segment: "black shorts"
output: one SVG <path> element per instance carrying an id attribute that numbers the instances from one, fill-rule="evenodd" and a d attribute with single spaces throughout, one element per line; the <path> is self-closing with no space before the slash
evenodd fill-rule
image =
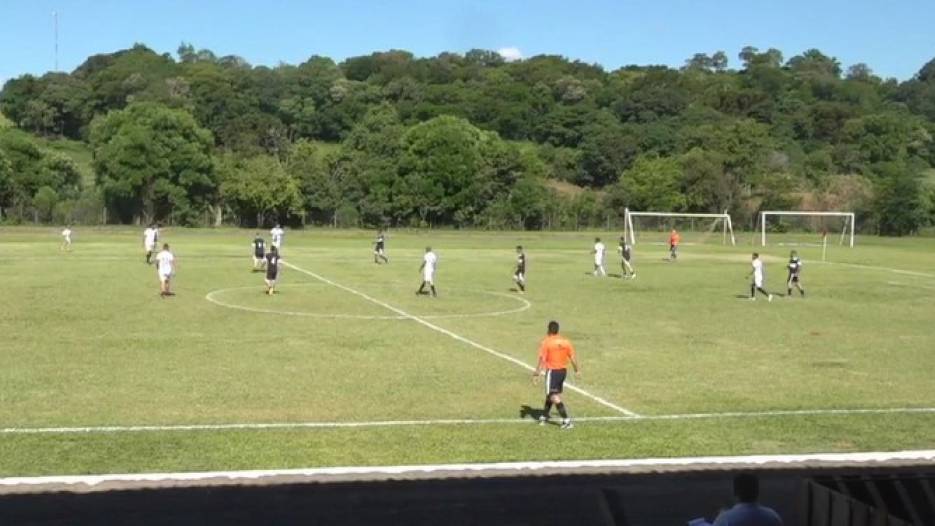
<path id="1" fill-rule="evenodd" d="M 278 278 L 277 273 L 271 273 L 273 274 L 267 273 L 266 276 L 266 280 L 273 281 L 274 281 Z"/>
<path id="2" fill-rule="evenodd" d="M 797 275 L 793 275 L 789 277 L 788 282 L 791 283 L 798 283 L 799 281 L 799 276 Z"/>
<path id="3" fill-rule="evenodd" d="M 254 255 L 255 258 L 258 259 L 265 259 L 265 254 L 261 251 L 256 251 Z"/>
<path id="4" fill-rule="evenodd" d="M 566 378 L 567 369 L 551 369 L 546 372 L 546 383 L 547 394 L 559 394 L 563 392 L 563 385 Z"/>

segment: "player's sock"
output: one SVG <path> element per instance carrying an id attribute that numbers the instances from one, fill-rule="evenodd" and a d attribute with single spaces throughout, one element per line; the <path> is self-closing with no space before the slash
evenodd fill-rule
<path id="1" fill-rule="evenodd" d="M 793 289 L 789 288 L 787 290 L 787 296 L 791 296 L 792 290 Z"/>
<path id="2" fill-rule="evenodd" d="M 431 292 L 433 297 L 437 297 L 437 293 L 434 285 L 430 285 Z"/>
<path id="3" fill-rule="evenodd" d="M 750 289 L 750 296 L 751 298 L 755 298 L 756 289 L 755 285 L 751 284 Z"/>
<path id="4" fill-rule="evenodd" d="M 560 402 L 556 404 L 556 407 L 559 413 L 563 419 L 568 419 L 568 415 L 565 406 L 564 402 Z"/>
<path id="5" fill-rule="evenodd" d="M 421 295 L 422 294 L 424 293 L 425 282 L 423 281 L 420 286 L 417 292 L 417 294 Z"/>
<path id="6" fill-rule="evenodd" d="M 525 291 L 525 287 L 522 281 L 518 281 L 517 284 L 519 287 L 521 291 Z"/>
<path id="7" fill-rule="evenodd" d="M 543 414 L 546 418 L 549 418 L 551 409 L 553 404 L 550 398 L 546 397 Z"/>

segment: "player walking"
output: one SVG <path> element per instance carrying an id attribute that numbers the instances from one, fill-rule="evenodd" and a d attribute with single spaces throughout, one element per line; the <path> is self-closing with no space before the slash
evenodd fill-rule
<path id="1" fill-rule="evenodd" d="M 606 272 L 604 268 L 604 263 L 606 248 L 602 242 L 600 237 L 596 237 L 592 253 L 594 256 L 594 267 L 593 276 L 606 276 Z"/>
<path id="2" fill-rule="evenodd" d="M 72 231 L 70 225 L 66 225 L 61 233 L 63 240 L 60 250 L 65 251 L 71 251 L 72 241 L 71 237 L 72 235 Z"/>
<path id="3" fill-rule="evenodd" d="M 175 259 L 173 254 L 170 250 L 169 244 L 164 244 L 162 249 L 156 256 L 156 268 L 160 283 L 160 296 L 163 297 L 176 295 L 170 289 L 170 282 L 175 270 Z"/>
<path id="4" fill-rule="evenodd" d="M 625 236 L 621 236 L 619 243 L 618 249 L 617 249 L 621 256 L 621 265 L 623 273 L 622 279 L 636 279 L 636 274 L 631 263 L 632 253 L 632 248 L 627 242 Z"/>
<path id="5" fill-rule="evenodd" d="M 522 246 L 519 244 L 516 248 L 517 256 L 515 273 L 514 271 L 513 279 L 519 289 L 520 293 L 524 293 L 526 289 L 525 287 L 526 283 L 525 272 L 526 274 L 526 261 L 527 263 L 526 255 Z"/>
<path id="6" fill-rule="evenodd" d="M 266 273 L 265 282 L 267 287 L 266 294 L 271 295 L 275 294 L 275 287 L 277 283 L 278 276 L 282 262 L 282 258 L 280 256 L 276 246 L 272 246 L 269 252 L 265 255 L 266 267 Z"/>
<path id="7" fill-rule="evenodd" d="M 272 247 L 277 249 L 278 252 L 282 253 L 282 247 L 284 239 L 284 231 L 278 222 L 270 232 L 271 236 L 271 243 Z"/>
<path id="8" fill-rule="evenodd" d="M 800 280 L 800 274 L 802 266 L 802 262 L 798 255 L 797 251 L 792 250 L 790 254 L 790 259 L 787 266 L 788 270 L 787 289 L 787 297 L 791 296 L 792 292 L 792 287 L 795 286 L 800 293 L 801 297 L 805 297 L 805 290 L 802 286 Z"/>
<path id="9" fill-rule="evenodd" d="M 388 258 L 385 254 L 385 234 L 383 230 L 379 230 L 375 241 L 374 242 L 374 263 L 379 264 L 381 259 L 388 264 Z"/>
<path id="10" fill-rule="evenodd" d="M 671 261 L 676 261 L 678 256 L 679 245 L 681 240 L 681 236 L 674 227 L 670 232 L 669 241 L 669 252 L 670 250 L 669 259 Z"/>
<path id="11" fill-rule="evenodd" d="M 261 236 L 259 232 L 256 232 L 255 237 L 252 243 L 253 251 L 253 271 L 255 272 L 263 269 L 266 263 L 265 254 L 265 241 Z"/>
<path id="12" fill-rule="evenodd" d="M 750 300 L 755 302 L 756 296 L 757 290 L 767 297 L 770 302 L 773 300 L 773 295 L 769 293 L 763 288 L 765 272 L 764 266 L 762 261 L 759 257 L 758 253 L 754 252 L 752 255 L 752 268 L 748 276 L 753 276 L 753 280 L 750 287 Z"/>
<path id="13" fill-rule="evenodd" d="M 431 247 L 426 247 L 422 263 L 419 268 L 419 270 L 422 274 L 422 282 L 416 293 L 418 295 L 425 294 L 425 286 L 429 285 L 432 297 L 437 297 L 437 294 L 434 282 L 434 277 L 437 265 L 437 255 L 433 252 Z"/>
<path id="14" fill-rule="evenodd" d="M 547 335 L 540 344 L 537 366 L 533 374 L 533 381 L 537 382 L 540 375 L 544 372 L 546 377 L 545 382 L 546 398 L 544 404 L 544 412 L 539 418 L 539 424 L 544 425 L 550 418 L 550 410 L 554 404 L 562 418 L 561 429 L 571 429 L 573 425 L 561 397 L 563 386 L 567 373 L 567 366 L 570 362 L 575 371 L 576 376 L 580 374 L 580 368 L 577 362 L 574 348 L 570 341 L 559 334 L 559 325 L 557 321 L 550 321 L 547 328 Z"/>
<path id="15" fill-rule="evenodd" d="M 143 236 L 144 248 L 146 256 L 146 264 L 152 264 L 152 256 L 155 249 L 158 235 L 154 224 L 150 224 L 144 231 Z"/>

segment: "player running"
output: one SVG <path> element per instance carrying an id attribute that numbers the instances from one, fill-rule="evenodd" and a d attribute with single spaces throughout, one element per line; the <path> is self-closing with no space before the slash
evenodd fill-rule
<path id="1" fill-rule="evenodd" d="M 279 254 L 278 250 L 276 246 L 272 246 L 269 252 L 265 255 L 266 269 L 265 283 L 267 287 L 266 294 L 268 295 L 272 295 L 276 293 L 275 288 L 282 263 L 282 259 Z"/>
<path id="2" fill-rule="evenodd" d="M 772 302 L 773 295 L 769 293 L 763 288 L 765 272 L 764 266 L 762 261 L 759 257 L 758 253 L 754 252 L 752 255 L 752 268 L 750 272 L 747 276 L 753 276 L 753 280 L 750 287 L 750 300 L 755 302 L 756 296 L 756 292 L 759 291 L 768 298 L 768 301 Z"/>
<path id="3" fill-rule="evenodd" d="M 525 287 L 526 283 L 525 272 L 526 274 L 526 261 L 527 263 L 526 255 L 522 246 L 518 245 L 516 248 L 517 255 L 516 264 L 516 268 L 514 272 L 513 279 L 519 289 L 519 293 L 524 293 L 526 289 Z"/>
<path id="4" fill-rule="evenodd" d="M 165 243 L 161 251 L 156 256 L 156 268 L 160 283 L 160 296 L 163 297 L 176 295 L 170 289 L 170 282 L 175 273 L 175 258 L 173 254 L 170 250 L 169 244 Z"/>
<path id="5" fill-rule="evenodd" d="M 265 248 L 265 241 L 261 236 L 259 232 L 256 232 L 255 237 L 252 243 L 253 251 L 253 273 L 262 270 L 265 266 L 266 262 L 265 255 L 266 255 Z"/>
<path id="6" fill-rule="evenodd" d="M 670 232 L 669 241 L 669 261 L 677 261 L 678 255 L 679 245 L 681 241 L 681 236 L 674 227 Z"/>
<path id="7" fill-rule="evenodd" d="M 66 225 L 61 233 L 63 240 L 60 250 L 65 251 L 71 251 L 72 243 L 72 231 L 70 225 Z"/>
<path id="8" fill-rule="evenodd" d="M 594 267 L 593 276 L 606 276 L 606 272 L 604 268 L 604 263 L 606 248 L 602 242 L 600 237 L 596 237 L 594 246 L 591 253 L 594 255 Z"/>
<path id="9" fill-rule="evenodd" d="M 272 247 L 277 249 L 278 252 L 282 253 L 282 247 L 284 239 L 284 231 L 278 222 L 270 232 L 271 236 L 271 243 Z"/>
<path id="10" fill-rule="evenodd" d="M 385 234 L 382 229 L 378 231 L 376 239 L 373 244 L 374 244 L 374 248 L 373 252 L 374 256 L 374 263 L 379 264 L 381 258 L 383 262 L 388 264 L 388 258 L 385 254 Z"/>
<path id="11" fill-rule="evenodd" d="M 617 249 L 621 256 L 621 265 L 623 273 L 622 279 L 636 279 L 636 274 L 631 262 L 632 254 L 632 248 L 627 242 L 625 236 L 621 236 L 618 247 Z"/>
<path id="12" fill-rule="evenodd" d="M 437 297 L 437 294 L 434 282 L 434 277 L 437 265 L 437 255 L 433 252 L 431 247 L 426 247 L 422 263 L 419 268 L 419 270 L 422 274 L 422 282 L 416 293 L 418 295 L 426 294 L 424 286 L 429 285 L 432 297 Z"/>
<path id="13" fill-rule="evenodd" d="M 143 236 L 143 240 L 146 262 L 148 264 L 152 264 L 152 256 L 155 249 L 158 235 L 154 224 L 150 224 L 144 231 Z"/>
<path id="14" fill-rule="evenodd" d="M 550 321 L 547 330 L 547 335 L 540 344 L 537 366 L 533 374 L 533 381 L 537 382 L 540 375 L 544 372 L 546 377 L 545 383 L 546 395 L 543 414 L 539 418 L 539 425 L 545 425 L 550 418 L 550 410 L 554 404 L 562 418 L 561 429 L 571 429 L 573 425 L 561 397 L 563 386 L 567 373 L 567 366 L 570 362 L 575 371 L 576 376 L 580 375 L 580 370 L 577 362 L 574 348 L 570 341 L 559 334 L 559 325 L 557 321 Z"/>
<path id="15" fill-rule="evenodd" d="M 787 266 L 788 270 L 787 289 L 787 297 L 790 297 L 792 293 L 792 287 L 795 286 L 800 293 L 801 297 L 805 297 L 805 289 L 802 287 L 800 279 L 800 274 L 802 266 L 802 262 L 796 250 L 792 250 L 790 254 L 790 259 Z"/>

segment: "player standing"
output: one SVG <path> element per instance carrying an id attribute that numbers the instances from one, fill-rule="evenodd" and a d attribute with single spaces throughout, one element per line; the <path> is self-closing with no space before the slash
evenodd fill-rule
<path id="1" fill-rule="evenodd" d="M 798 255 L 797 251 L 792 250 L 790 254 L 790 259 L 788 265 L 787 293 L 787 297 L 791 296 L 792 292 L 792 287 L 795 286 L 803 298 L 805 295 L 805 290 L 802 286 L 800 280 L 800 274 L 802 266 L 802 262 Z"/>
<path id="2" fill-rule="evenodd" d="M 156 243 L 158 234 L 154 224 L 150 224 L 144 231 L 143 238 L 146 261 L 147 265 L 152 263 L 151 259 L 156 246 Z"/>
<path id="3" fill-rule="evenodd" d="M 669 241 L 669 252 L 670 250 L 669 259 L 671 261 L 676 261 L 678 256 L 678 252 L 679 246 L 681 239 L 680 235 L 674 227 L 670 232 Z"/>
<path id="4" fill-rule="evenodd" d="M 618 250 L 621 256 L 621 265 L 623 273 L 622 279 L 636 279 L 636 274 L 631 263 L 632 253 L 632 248 L 627 242 L 625 236 L 621 236 L 619 243 Z"/>
<path id="5" fill-rule="evenodd" d="M 427 284 L 430 288 L 432 297 L 437 297 L 437 294 L 434 282 L 434 277 L 437 265 L 437 255 L 433 252 L 431 247 L 426 247 L 422 263 L 419 268 L 419 270 L 422 274 L 422 282 L 416 293 L 418 295 L 426 294 L 424 290 Z"/>
<path id="6" fill-rule="evenodd" d="M 61 233 L 63 240 L 60 250 L 67 251 L 71 251 L 72 241 L 71 237 L 72 235 L 72 231 L 70 225 L 66 225 Z"/>
<path id="7" fill-rule="evenodd" d="M 175 259 L 167 242 L 156 256 L 156 268 L 160 283 L 160 296 L 163 297 L 176 295 L 170 289 L 170 283 L 171 279 L 174 275 Z"/>
<path id="8" fill-rule="evenodd" d="M 272 246 L 269 252 L 265 257 L 266 265 L 266 273 L 265 282 L 267 286 L 266 294 L 271 295 L 276 294 L 275 289 L 282 260 L 279 254 L 276 246 Z"/>
<path id="9" fill-rule="evenodd" d="M 278 222 L 270 232 L 271 236 L 271 243 L 272 247 L 277 249 L 278 252 L 282 253 L 282 246 L 284 239 L 284 231 Z"/>
<path id="10" fill-rule="evenodd" d="M 265 254 L 265 240 L 261 237 L 259 232 L 256 232 L 255 237 L 252 243 L 253 251 L 253 271 L 255 272 L 263 269 L 266 263 Z"/>
<path id="11" fill-rule="evenodd" d="M 764 266 L 762 261 L 759 257 L 758 253 L 754 252 L 752 255 L 752 269 L 748 276 L 753 275 L 753 280 L 750 287 L 750 300 L 755 302 L 757 290 L 768 297 L 768 301 L 772 302 L 773 295 L 769 293 L 763 288 L 765 272 Z"/>
<path id="12" fill-rule="evenodd" d="M 519 289 L 520 293 L 524 293 L 526 289 L 525 288 L 526 280 L 525 276 L 526 270 L 526 261 L 527 263 L 526 255 L 522 246 L 518 245 L 516 248 L 517 255 L 516 264 L 516 268 L 514 274 L 513 279 Z"/>
<path id="13" fill-rule="evenodd" d="M 606 248 L 602 242 L 600 237 L 596 237 L 592 253 L 594 256 L 594 267 L 593 276 L 606 276 L 606 272 L 604 268 L 604 263 Z"/>
<path id="14" fill-rule="evenodd" d="M 378 265 L 381 258 L 385 263 L 388 263 L 388 258 L 385 254 L 385 235 L 382 229 L 378 231 L 376 240 L 374 242 L 374 263 Z"/>
<path id="15" fill-rule="evenodd" d="M 537 366 L 533 374 L 533 381 L 537 382 L 544 370 L 546 378 L 545 382 L 546 396 L 543 413 L 539 418 L 539 424 L 543 425 L 550 419 L 550 411 L 554 403 L 562 418 L 561 429 L 571 429 L 573 425 L 561 397 L 563 386 L 567 373 L 567 366 L 569 362 L 574 368 L 576 376 L 581 374 L 577 361 L 574 348 L 570 341 L 559 334 L 559 325 L 557 321 L 550 321 L 547 328 L 547 335 L 540 344 Z"/>

